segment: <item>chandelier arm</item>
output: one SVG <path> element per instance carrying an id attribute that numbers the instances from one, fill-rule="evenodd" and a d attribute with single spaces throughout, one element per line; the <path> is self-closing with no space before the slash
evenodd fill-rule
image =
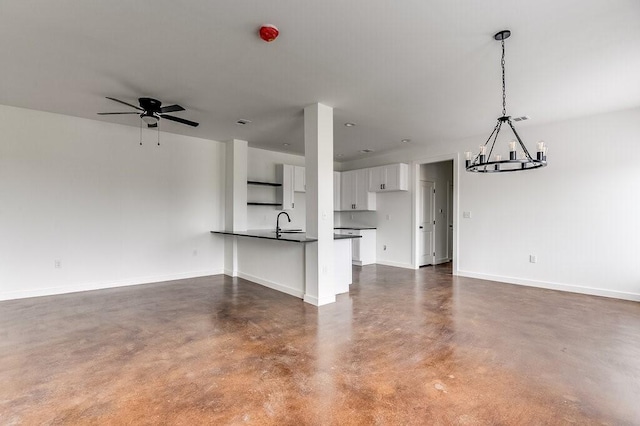
<path id="1" fill-rule="evenodd" d="M 494 135 L 494 133 L 498 130 L 500 123 L 498 122 L 491 133 L 484 145 L 485 146 L 486 146 Z M 479 161 L 480 153 L 478 153 L 474 159 L 473 164 L 476 164 L 477 161 Z"/>
<path id="2" fill-rule="evenodd" d="M 508 124 L 509 124 L 517 140 L 524 152 L 528 159 L 533 161 L 533 159 L 520 137 L 512 123 L 511 120 L 508 120 Z"/>
<path id="3" fill-rule="evenodd" d="M 497 130 L 495 134 L 491 148 L 487 157 L 488 161 L 490 161 L 492 152 L 493 152 L 498 135 L 501 129 L 502 121 L 498 121 L 497 128 Z"/>

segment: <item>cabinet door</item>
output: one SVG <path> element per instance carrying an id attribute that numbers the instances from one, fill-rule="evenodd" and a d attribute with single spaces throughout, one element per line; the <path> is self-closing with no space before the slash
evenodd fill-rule
<path id="1" fill-rule="evenodd" d="M 368 190 L 371 192 L 380 192 L 384 189 L 383 186 L 385 182 L 385 165 L 380 167 L 369 168 L 369 181 Z"/>
<path id="2" fill-rule="evenodd" d="M 369 192 L 369 169 L 360 169 L 352 171 L 355 177 L 355 182 L 353 186 L 353 190 L 354 192 L 352 196 L 355 200 L 356 210 L 375 210 L 375 193 Z"/>
<path id="3" fill-rule="evenodd" d="M 341 173 L 334 171 L 333 175 L 334 177 L 333 195 L 334 205 L 334 211 L 341 211 Z"/>
<path id="4" fill-rule="evenodd" d="M 408 165 L 403 163 L 398 163 L 384 166 L 384 174 L 383 191 L 398 191 L 402 190 L 404 191 L 408 190 Z"/>
<path id="5" fill-rule="evenodd" d="M 294 166 L 294 192 L 306 192 L 306 184 L 305 167 L 299 166 Z"/>
<path id="6" fill-rule="evenodd" d="M 278 188 L 278 202 L 282 204 L 282 210 L 291 210 L 295 208 L 294 197 L 294 166 L 282 164 L 278 164 L 276 169 L 278 182 L 283 186 Z"/>
<path id="7" fill-rule="evenodd" d="M 341 208 L 339 209 L 343 211 L 350 210 L 355 210 L 355 203 L 353 197 L 353 188 L 355 175 L 352 170 L 347 172 L 342 172 L 340 175 L 340 201 Z"/>

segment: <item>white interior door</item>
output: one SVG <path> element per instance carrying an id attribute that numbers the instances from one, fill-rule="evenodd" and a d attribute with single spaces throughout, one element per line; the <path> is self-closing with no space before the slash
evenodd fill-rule
<path id="1" fill-rule="evenodd" d="M 419 225 L 420 245 L 419 266 L 431 265 L 434 264 L 434 244 L 435 190 L 435 186 L 434 182 L 428 181 L 420 181 L 420 216 Z"/>
<path id="2" fill-rule="evenodd" d="M 450 181 L 448 185 L 447 210 L 447 255 L 450 260 L 454 259 L 453 258 L 453 185 Z"/>

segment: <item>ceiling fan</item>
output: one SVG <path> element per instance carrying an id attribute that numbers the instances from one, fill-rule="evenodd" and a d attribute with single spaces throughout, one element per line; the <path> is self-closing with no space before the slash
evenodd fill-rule
<path id="1" fill-rule="evenodd" d="M 147 124 L 149 128 L 154 128 L 158 126 L 158 123 L 161 118 L 195 127 L 199 126 L 199 123 L 166 114 L 172 112 L 184 111 L 185 109 L 179 105 L 171 105 L 163 107 L 161 101 L 152 98 L 142 97 L 138 99 L 139 107 L 123 101 L 110 97 L 106 97 L 106 98 L 133 108 L 139 111 L 123 112 L 110 112 L 98 113 L 98 115 L 110 115 L 137 114 Z"/>

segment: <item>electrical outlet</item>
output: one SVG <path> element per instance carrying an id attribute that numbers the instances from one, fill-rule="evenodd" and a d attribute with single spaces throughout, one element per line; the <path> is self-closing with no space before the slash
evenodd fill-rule
<path id="1" fill-rule="evenodd" d="M 59 269 L 63 266 L 61 266 L 61 261 L 60 259 L 56 259 L 55 261 L 54 259 L 54 267 L 55 269 Z"/>
<path id="2" fill-rule="evenodd" d="M 537 256 L 534 255 L 530 255 L 529 258 L 529 262 L 532 263 L 537 263 Z"/>
<path id="3" fill-rule="evenodd" d="M 468 219 L 472 218 L 471 217 L 471 213 L 470 211 L 467 211 L 463 212 L 463 218 Z"/>
<path id="4" fill-rule="evenodd" d="M 354 214 L 352 214 L 354 213 L 350 214 L 350 219 L 353 220 L 354 218 Z"/>

